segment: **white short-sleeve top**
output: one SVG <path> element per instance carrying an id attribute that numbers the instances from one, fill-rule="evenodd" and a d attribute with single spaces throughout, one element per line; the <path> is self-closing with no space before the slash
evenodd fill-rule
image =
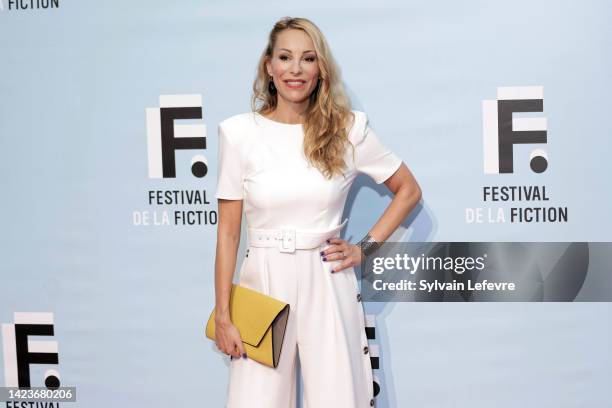
<path id="1" fill-rule="evenodd" d="M 273 228 L 292 227 L 298 229 L 316 230 L 333 228 L 342 222 L 341 218 L 349 189 L 358 173 L 366 173 L 378 184 L 385 181 L 398 169 L 402 162 L 399 157 L 383 145 L 370 127 L 365 113 L 353 110 L 356 118 L 348 137 L 354 148 L 354 162 L 351 146 L 346 149 L 345 158 L 347 166 L 343 175 L 336 175 L 330 179 L 325 178 L 319 170 L 309 164 L 303 152 L 303 128 L 301 124 L 286 124 L 269 119 L 255 112 L 248 112 L 229 117 L 219 124 L 218 166 L 216 198 L 242 200 L 248 227 L 257 228 Z"/>

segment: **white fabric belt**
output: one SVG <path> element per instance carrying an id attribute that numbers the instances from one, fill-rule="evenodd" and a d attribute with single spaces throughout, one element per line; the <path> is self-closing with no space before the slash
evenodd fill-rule
<path id="1" fill-rule="evenodd" d="M 274 229 L 264 229 L 248 228 L 248 237 L 249 245 L 253 247 L 278 247 L 280 252 L 293 252 L 297 249 L 310 249 L 318 247 L 329 238 L 336 237 L 349 219 L 345 219 L 340 225 L 328 230 L 302 230 L 289 227 Z"/>

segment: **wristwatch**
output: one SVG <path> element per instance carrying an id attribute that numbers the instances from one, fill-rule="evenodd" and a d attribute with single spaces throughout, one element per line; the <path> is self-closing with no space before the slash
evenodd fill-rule
<path id="1" fill-rule="evenodd" d="M 368 232 L 365 237 L 360 240 L 356 245 L 360 246 L 362 252 L 366 257 L 369 256 L 377 250 L 382 244 L 374 240 Z"/>

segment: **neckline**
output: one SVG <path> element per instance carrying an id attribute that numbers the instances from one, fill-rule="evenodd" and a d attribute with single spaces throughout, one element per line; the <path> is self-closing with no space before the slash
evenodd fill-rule
<path id="1" fill-rule="evenodd" d="M 270 123 L 286 127 L 295 127 L 295 128 L 304 126 L 300 123 L 297 124 L 293 124 L 280 122 L 270 119 L 263 115 L 258 112 L 254 112 L 255 114 L 264 120 Z"/>

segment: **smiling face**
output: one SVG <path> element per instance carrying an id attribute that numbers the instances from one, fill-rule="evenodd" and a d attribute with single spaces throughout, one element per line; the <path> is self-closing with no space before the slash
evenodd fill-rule
<path id="1" fill-rule="evenodd" d="M 273 76 L 273 81 L 278 93 L 278 97 L 284 99 L 288 102 L 297 103 L 305 101 L 316 87 L 319 74 L 319 69 L 317 57 L 312 40 L 304 31 L 297 29 L 285 29 L 278 34 L 271 58 L 266 65 L 268 75 Z"/>

